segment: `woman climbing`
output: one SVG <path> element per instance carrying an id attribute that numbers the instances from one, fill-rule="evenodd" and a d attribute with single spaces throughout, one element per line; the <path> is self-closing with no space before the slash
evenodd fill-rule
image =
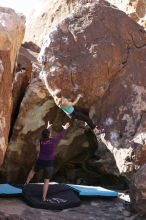
<path id="1" fill-rule="evenodd" d="M 82 99 L 83 95 L 79 94 L 76 99 L 72 102 L 68 100 L 68 99 L 61 96 L 59 98 L 60 92 L 60 90 L 53 91 L 50 87 L 49 85 L 46 77 L 44 77 L 44 81 L 47 89 L 51 95 L 52 95 L 57 106 L 60 108 L 65 112 L 67 116 L 73 119 L 77 119 L 86 122 L 89 126 L 95 133 L 96 134 L 100 134 L 101 132 L 89 117 L 89 113 L 88 109 L 76 106 L 81 97 Z"/>
<path id="2" fill-rule="evenodd" d="M 38 158 L 34 166 L 29 173 L 25 184 L 28 184 L 31 180 L 35 174 L 37 172 L 42 169 L 44 173 L 44 177 L 43 194 L 43 201 L 47 201 L 47 193 L 48 191 L 50 178 L 52 177 L 53 169 L 53 164 L 55 156 L 55 150 L 56 146 L 59 142 L 64 136 L 66 132 L 70 125 L 71 124 L 67 123 L 64 125 L 62 125 L 63 129 L 59 135 L 54 137 L 51 137 L 50 127 L 52 126 L 48 121 L 48 125 L 47 128 L 42 131 L 42 136 L 40 142 L 40 150 Z"/>

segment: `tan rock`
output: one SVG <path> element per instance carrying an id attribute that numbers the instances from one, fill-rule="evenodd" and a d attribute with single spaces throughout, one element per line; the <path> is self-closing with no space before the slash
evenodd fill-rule
<path id="1" fill-rule="evenodd" d="M 25 180 L 29 170 L 32 166 L 37 158 L 37 154 L 39 150 L 39 142 L 41 135 L 41 131 L 47 124 L 48 119 L 53 125 L 53 135 L 55 135 L 62 130 L 61 125 L 68 121 L 70 119 L 58 108 L 57 108 L 53 100 L 49 95 L 48 92 L 44 86 L 41 81 L 36 78 L 32 80 L 29 86 L 21 104 L 18 117 L 15 123 L 12 136 L 9 145 L 6 156 L 5 163 L 3 167 L 3 173 L 8 181 L 23 183 Z M 76 125 L 72 125 L 64 139 L 61 141 L 56 150 L 56 163 L 54 174 L 65 164 L 69 161 L 75 160 L 73 162 L 80 163 L 90 156 L 89 152 L 95 151 L 96 147 L 96 141 L 95 144 L 92 140 L 92 144 L 90 147 L 90 142 L 84 134 L 84 129 L 80 128 L 78 129 Z M 82 159 L 78 158 L 79 153 L 82 155 Z"/>
<path id="2" fill-rule="evenodd" d="M 13 105 L 11 119 L 11 127 L 9 135 L 9 137 L 10 139 L 13 131 L 13 127 L 17 118 L 19 111 L 19 107 L 20 109 L 21 102 L 25 94 L 27 87 L 33 76 L 32 72 L 33 68 L 33 63 L 37 62 L 36 55 L 30 53 L 29 50 L 28 50 L 21 46 L 17 56 L 17 61 L 15 64 L 14 72 L 13 85 L 12 91 Z"/>
<path id="3" fill-rule="evenodd" d="M 25 26 L 25 18 L 24 16 L 20 14 L 16 14 L 14 10 L 13 9 L 0 7 L 1 14 L 0 15 L 1 24 L 0 29 L 0 42 L 1 42 L 0 46 L 0 50 L 8 51 L 10 50 L 11 69 L 11 71 L 13 71 L 16 54 L 16 53 L 20 46 L 22 42 L 24 36 Z"/>
<path id="4" fill-rule="evenodd" d="M 0 107 L 0 160 L 0 164 L 2 164 L 5 153 L 7 146 L 9 131 L 10 125 L 10 121 L 12 106 L 12 91 L 13 73 L 14 65 L 16 57 L 17 51 L 18 51 L 20 46 L 23 39 L 25 26 L 24 27 L 25 19 L 21 15 L 17 15 L 12 9 L 4 8 L 0 7 Z"/>
<path id="5" fill-rule="evenodd" d="M 13 98 L 13 115 L 17 114 L 17 112 L 16 108 L 18 108 L 22 100 L 28 85 L 32 77 L 32 66 L 34 62 L 38 62 L 37 61 L 36 57 L 31 54 L 28 50 L 23 47 L 21 47 L 18 54 L 17 59 L 16 66 L 14 72 L 13 88 L 12 92 Z M 15 116 L 12 116 L 12 120 L 14 120 Z"/>

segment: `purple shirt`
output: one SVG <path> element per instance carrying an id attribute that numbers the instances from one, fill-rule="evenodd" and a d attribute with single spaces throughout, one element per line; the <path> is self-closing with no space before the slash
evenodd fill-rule
<path id="1" fill-rule="evenodd" d="M 65 133 L 66 130 L 63 130 L 59 135 L 51 138 L 47 140 L 40 141 L 40 151 L 38 159 L 41 160 L 54 160 L 55 156 L 55 149 L 60 140 L 64 137 Z"/>

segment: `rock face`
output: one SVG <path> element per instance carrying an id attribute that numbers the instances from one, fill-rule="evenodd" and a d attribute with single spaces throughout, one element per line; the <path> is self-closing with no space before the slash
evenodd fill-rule
<path id="1" fill-rule="evenodd" d="M 83 4 L 79 1 L 74 11 L 67 16 L 47 34 L 44 34 L 44 42 L 38 59 L 44 64 L 44 70 L 47 74 L 48 80 L 53 90 L 57 88 L 62 89 L 62 95 L 72 98 L 78 93 L 84 93 L 84 102 L 81 104 L 90 108 L 95 112 L 96 119 L 100 126 L 105 128 L 106 136 L 102 136 L 102 140 L 113 154 L 115 158 L 118 167 L 121 173 L 127 174 L 135 170 L 138 157 L 136 149 L 141 147 L 146 143 L 141 140 L 138 144 L 135 138 L 141 134 L 138 127 L 142 127 L 141 118 L 146 108 L 146 92 L 145 88 L 146 80 L 145 72 L 146 64 L 145 58 L 146 52 L 146 34 L 142 27 L 129 18 L 125 13 L 113 7 L 108 3 L 104 1 L 92 2 Z M 139 157 L 139 162 L 142 160 Z"/>
<path id="2" fill-rule="evenodd" d="M 4 167 L 4 174 L 7 178 L 8 181 L 16 182 L 24 182 L 29 170 L 35 162 L 39 148 L 39 142 L 41 134 L 42 129 L 46 126 L 48 119 L 53 125 L 53 135 L 56 135 L 62 130 L 61 125 L 69 120 L 62 111 L 57 108 L 53 100 L 49 95 L 47 91 L 42 83 L 40 79 L 34 78 L 30 84 L 24 97 L 19 110 L 19 115 L 17 119 L 14 127 L 12 136 L 10 140 L 9 147 L 7 151 Z M 55 169 L 54 174 L 69 161 L 73 161 L 78 164 L 82 163 L 88 159 L 93 153 L 97 148 L 96 141 L 90 141 L 88 137 L 84 135 L 84 129 L 72 124 L 72 125 L 65 137 L 58 146 L 56 150 L 56 158 Z M 83 155 L 80 157 L 77 155 Z"/>
<path id="3" fill-rule="evenodd" d="M 69 120 L 62 111 L 58 109 L 42 83 L 38 77 L 40 71 L 40 67 L 36 59 L 37 53 L 32 52 L 35 47 L 31 44 L 24 45 L 27 46 L 27 51 L 25 48 L 21 47 L 19 51 L 15 76 L 15 79 L 13 83 L 13 110 L 10 135 L 10 140 L 9 145 L 5 159 L 5 163 L 2 168 L 4 178 L 5 176 L 6 181 L 19 182 L 24 182 L 29 170 L 36 159 L 39 147 L 39 142 L 41 131 L 49 119 L 54 125 L 53 130 L 54 136 L 61 130 L 61 124 Z M 55 168 L 53 177 L 55 181 L 64 182 L 68 181 L 87 184 L 103 184 L 108 176 L 108 185 L 118 185 L 118 187 L 123 187 L 123 181 L 120 181 L 119 176 L 119 172 L 116 166 L 115 161 L 110 151 L 108 151 L 103 146 L 100 148 L 93 133 L 92 133 L 90 129 L 84 128 L 84 123 L 79 122 L 71 122 L 71 126 L 65 139 L 58 145 L 56 153 Z M 30 81 L 30 86 L 27 85 Z M 24 133 L 24 126 L 26 131 Z M 37 182 L 40 179 L 36 179 Z"/>
<path id="4" fill-rule="evenodd" d="M 7 146 L 9 132 L 10 126 L 10 121 L 13 101 L 12 100 L 12 93 L 13 71 L 17 52 L 18 51 L 24 36 L 24 31 L 25 27 L 24 24 L 25 22 L 24 17 L 20 16 L 22 15 L 17 15 L 12 9 L 4 8 L 0 7 L 0 166 L 3 162 L 3 160 Z"/>
<path id="5" fill-rule="evenodd" d="M 11 139 L 11 136 L 13 129 L 14 124 L 19 112 L 19 108 L 22 100 L 24 96 L 28 85 L 31 80 L 32 76 L 32 70 L 33 70 L 32 66 L 34 62 L 37 62 L 37 60 L 35 56 L 31 54 L 28 50 L 21 46 L 17 56 L 17 61 L 15 65 L 14 71 L 13 86 L 12 92 L 13 102 L 13 106 L 11 120 L 11 127 L 9 136 Z"/>
<path id="6" fill-rule="evenodd" d="M 81 173 L 86 170 L 86 175 L 91 182 L 91 185 L 94 181 L 98 182 L 98 175 L 97 170 L 106 175 L 108 173 L 118 176 L 117 166 L 121 173 L 128 174 L 134 171 L 145 162 L 145 127 L 146 93 L 145 89 L 146 79 L 145 73 L 146 35 L 143 28 L 136 23 L 124 13 L 103 0 L 97 1 L 86 1 L 80 0 L 72 1 L 63 0 L 65 1 L 45 1 L 36 20 L 37 25 L 29 26 L 30 42 L 37 43 L 39 47 L 43 44 L 39 57 L 39 61 L 44 65 L 44 71 L 47 75 L 48 82 L 53 89 L 61 89 L 63 95 L 69 98 L 73 98 L 79 93 L 84 93 L 84 98 L 80 104 L 90 109 L 94 119 L 100 126 L 105 128 L 106 135 L 101 135 L 102 144 L 108 148 L 107 155 L 105 148 L 100 152 L 103 158 L 97 163 L 88 159 L 92 157 L 97 146 L 94 140 L 91 144 L 87 134 L 85 136 L 84 129 L 74 124 L 63 141 L 58 146 L 56 153 L 55 169 L 54 173 L 61 177 L 60 170 L 71 180 L 77 179 L 77 175 L 82 178 Z M 23 99 L 19 110 L 19 114 L 14 127 L 10 141 L 3 170 L 9 181 L 24 181 L 28 171 L 34 162 L 37 155 L 41 130 L 45 127 L 48 119 L 54 124 L 55 135 L 60 129 L 62 123 L 68 120 L 64 114 L 58 110 L 41 81 L 35 72 L 32 80 Z M 15 99 L 18 100 L 17 93 L 19 86 L 23 88 L 23 78 L 27 77 L 26 84 L 30 78 L 25 75 L 15 85 L 16 92 L 14 94 Z M 67 166 L 74 167 L 73 173 L 68 174 Z M 38 52 L 39 48 L 31 44 L 33 51 Z M 82 166 L 81 172 L 76 175 L 78 167 Z M 32 67 L 29 62 L 28 69 L 29 75 Z M 23 65 L 27 64 L 27 59 L 23 59 Z"/>
<path id="7" fill-rule="evenodd" d="M 146 27 L 146 1 L 144 0 L 108 0 L 108 2 L 109 2 L 117 7 L 121 10 L 125 12 L 127 14 L 134 20 L 144 27 L 145 29 Z"/>
<path id="8" fill-rule="evenodd" d="M 134 207 L 137 211 L 146 215 L 146 162 L 134 175 L 132 179 L 131 186 L 130 196 Z"/>

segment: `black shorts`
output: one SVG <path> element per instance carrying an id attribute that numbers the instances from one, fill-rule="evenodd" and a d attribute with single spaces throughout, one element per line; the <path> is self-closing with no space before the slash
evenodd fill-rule
<path id="1" fill-rule="evenodd" d="M 50 179 L 52 177 L 53 171 L 53 161 L 49 160 L 45 161 L 46 160 L 40 160 L 38 159 L 35 164 L 34 169 L 35 172 L 37 172 L 41 170 L 43 170 L 44 174 L 44 179 Z"/>

